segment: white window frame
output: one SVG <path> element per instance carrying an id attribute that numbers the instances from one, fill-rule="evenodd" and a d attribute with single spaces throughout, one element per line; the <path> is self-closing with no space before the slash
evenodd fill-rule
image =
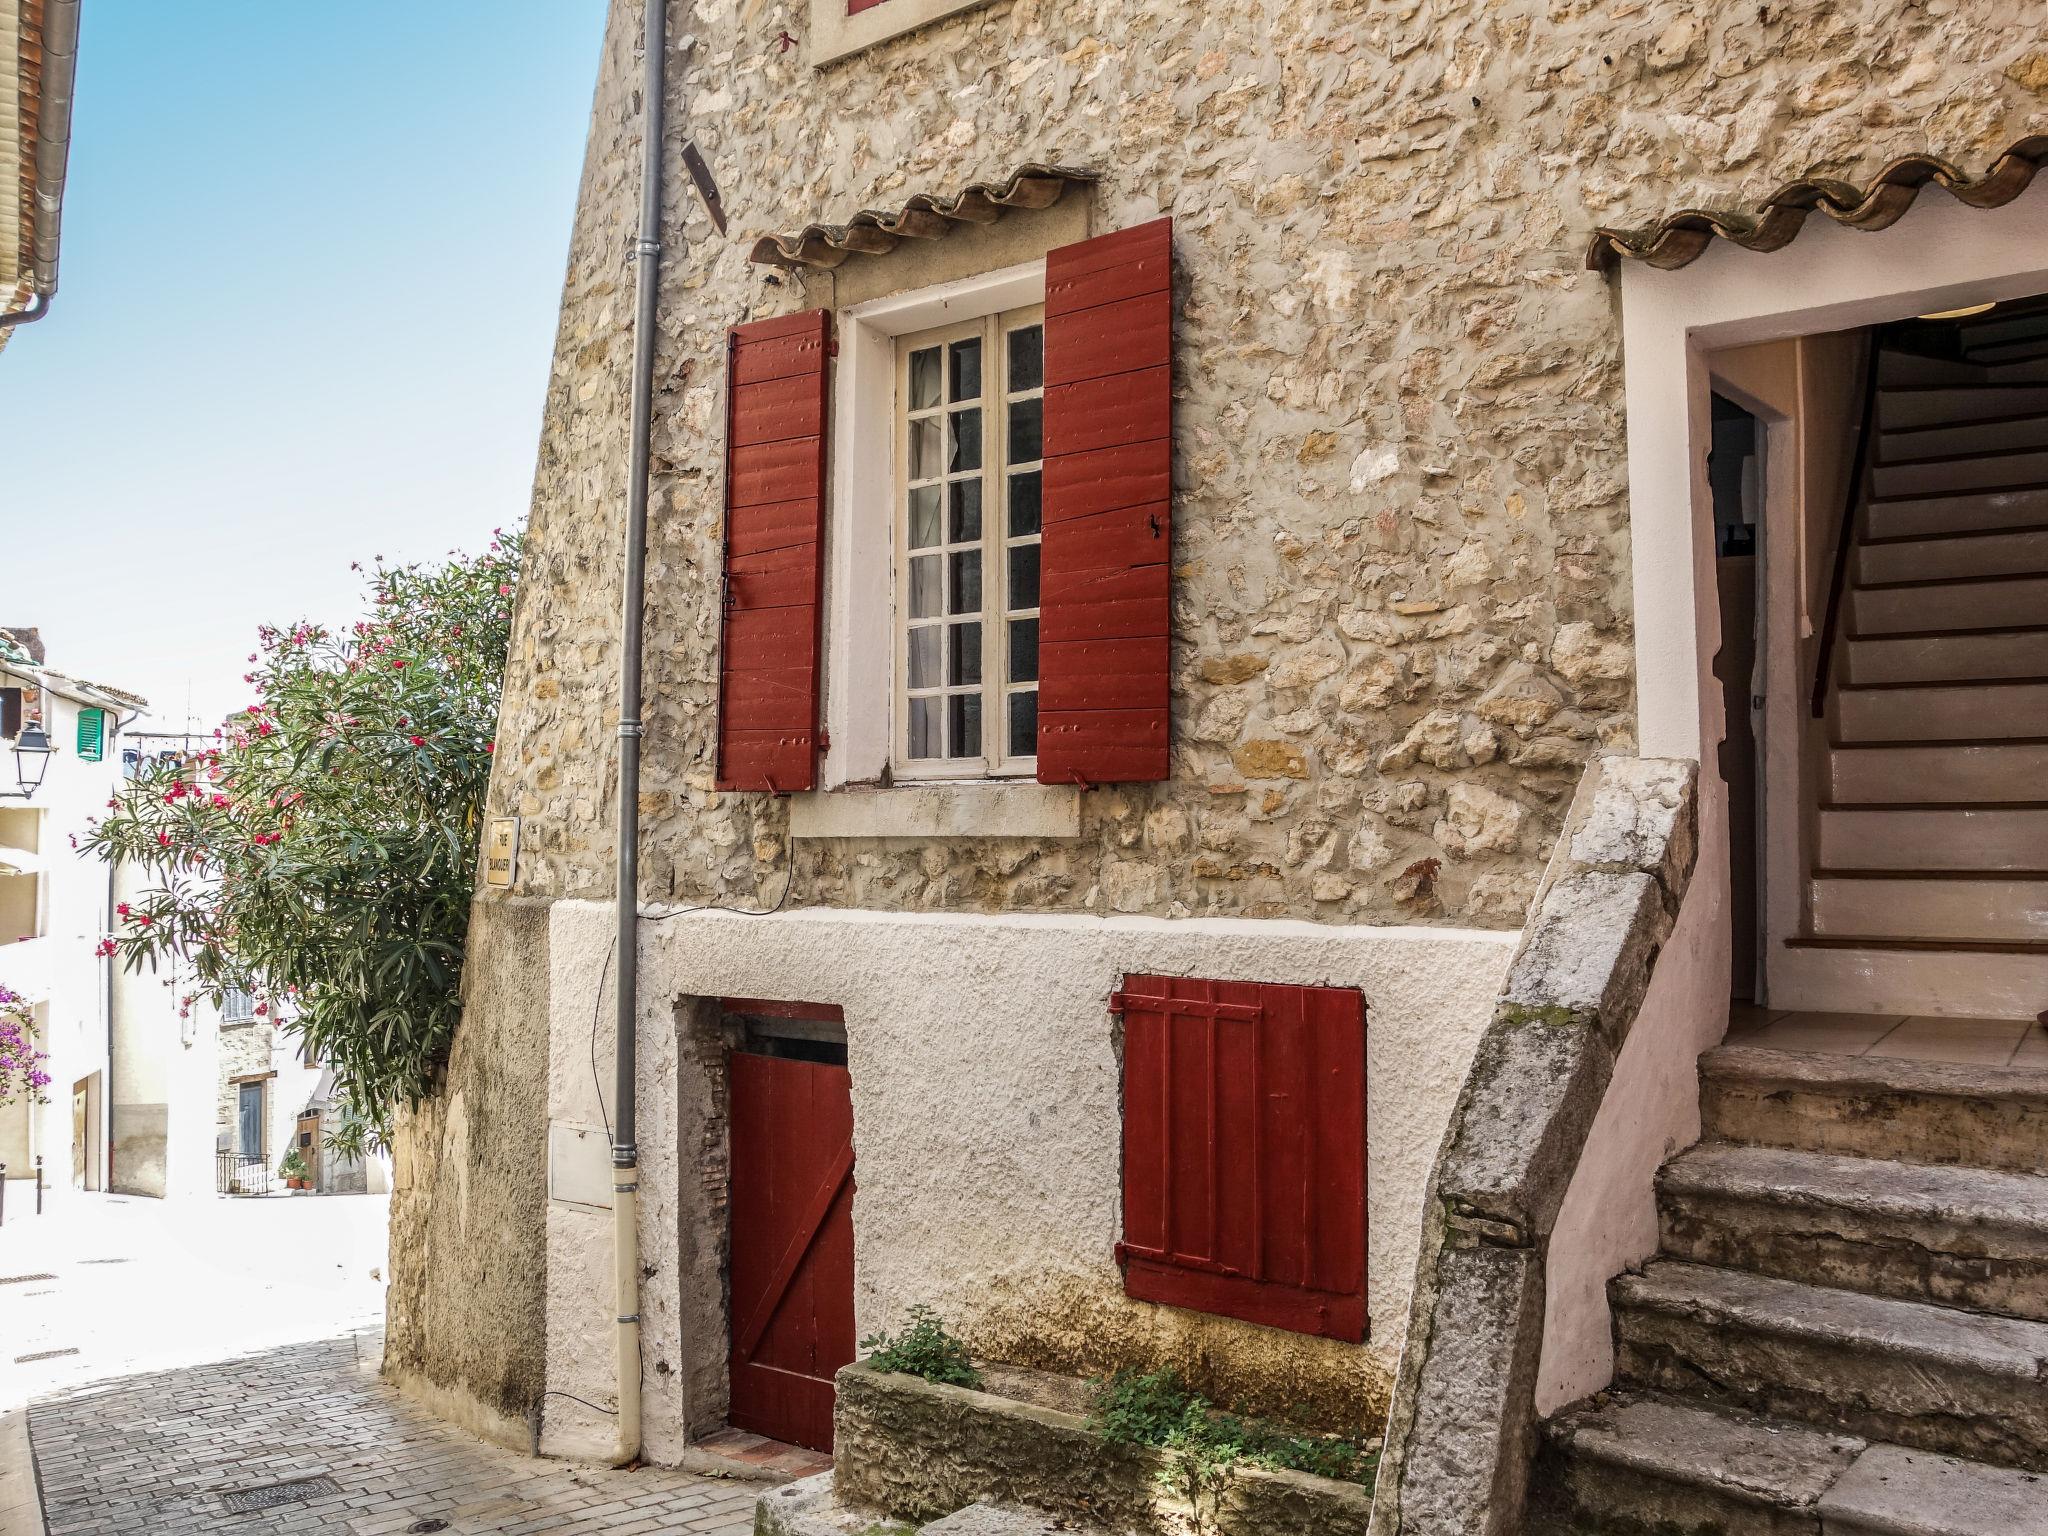
<path id="1" fill-rule="evenodd" d="M 1009 387 L 1008 334 L 1043 325 L 1043 305 L 1032 305 L 897 338 L 894 410 L 896 496 L 892 516 L 895 543 L 891 777 L 903 781 L 1036 777 L 1036 753 L 1009 753 L 1009 700 L 1014 694 L 1037 691 L 1036 675 L 1019 683 L 1011 680 L 1010 624 L 1038 619 L 1038 604 L 1020 608 L 1010 603 L 1008 555 L 1012 548 L 1039 545 L 1038 533 L 1013 538 L 1008 530 L 1008 488 L 1013 465 L 1008 458 L 1008 412 L 1013 400 L 1042 398 L 1043 386 L 1014 392 Z M 951 660 L 945 636 L 953 623 L 970 619 L 970 613 L 945 611 L 922 620 L 912 617 L 908 597 L 909 573 L 914 559 L 939 559 L 942 595 L 950 586 L 953 555 L 949 487 L 970 477 L 942 471 L 939 480 L 940 543 L 928 549 L 912 550 L 909 541 L 911 419 L 937 419 L 943 435 L 951 414 L 949 350 L 941 353 L 942 400 L 930 411 L 910 409 L 909 362 L 914 352 L 976 339 L 982 346 L 979 468 L 969 473 L 981 486 L 982 511 L 979 538 L 981 602 L 971 619 L 981 625 L 980 682 L 971 686 L 981 702 L 980 756 L 914 759 L 908 751 L 912 702 L 908 660 L 910 631 L 935 627 L 940 636 L 939 665 L 943 674 Z M 968 689 L 944 683 L 917 692 L 942 700 L 941 734 L 947 732 L 945 700 Z M 1021 462 L 1035 469 L 1042 458 Z"/>
<path id="2" fill-rule="evenodd" d="M 985 4 L 988 0 L 883 0 L 854 15 L 848 15 L 846 0 L 810 0 L 810 61 L 815 68 L 957 13 Z"/>
<path id="3" fill-rule="evenodd" d="M 898 494 L 896 407 L 897 338 L 1043 304 L 1045 263 L 1041 259 L 964 280 L 878 299 L 838 311 L 835 319 L 837 354 L 833 381 L 825 620 L 825 715 L 827 738 L 821 783 L 826 790 L 891 781 L 895 725 L 896 629 L 893 600 Z M 1006 796 L 1025 789 L 1017 779 L 991 779 L 977 770 L 963 774 L 956 765 L 944 776 L 951 781 L 997 785 Z"/>

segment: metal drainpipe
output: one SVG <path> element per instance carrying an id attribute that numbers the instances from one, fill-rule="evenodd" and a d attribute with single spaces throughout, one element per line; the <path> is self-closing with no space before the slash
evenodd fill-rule
<path id="1" fill-rule="evenodd" d="M 638 859 L 644 580 L 655 332 L 660 265 L 661 167 L 664 108 L 665 0 L 646 0 L 644 26 L 643 132 L 640 228 L 634 245 L 636 310 L 632 369 L 620 685 L 617 882 L 617 1009 L 615 1038 L 614 1243 L 617 1326 L 617 1465 L 637 1461 L 641 1450 L 641 1385 L 637 1212 L 638 1164 L 636 1137 Z"/>
<path id="2" fill-rule="evenodd" d="M 30 274 L 35 294 L 27 308 L 0 314 L 0 330 L 43 319 L 57 290 L 57 268 L 62 200 L 67 167 L 75 83 L 79 0 L 46 0 L 42 33 L 43 62 L 36 137 L 33 200 L 35 219 Z"/>

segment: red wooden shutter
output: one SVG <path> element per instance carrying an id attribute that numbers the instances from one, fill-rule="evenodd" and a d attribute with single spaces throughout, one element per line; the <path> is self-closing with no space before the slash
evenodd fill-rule
<path id="1" fill-rule="evenodd" d="M 794 792 L 814 787 L 819 707 L 819 665 L 830 312 L 821 309 L 735 327 L 728 338 L 727 485 L 717 784 L 719 788 Z"/>
<path id="2" fill-rule="evenodd" d="M 1136 976 L 1111 1001 L 1124 1019 L 1124 1240 L 1117 1248 L 1128 1296 L 1355 1343 L 1366 1338 L 1366 1197 L 1365 1008 L 1357 990 Z"/>
<path id="3" fill-rule="evenodd" d="M 1045 783 L 1101 783 L 1164 780 L 1169 772 L 1169 562 L 1171 543 L 1171 219 L 1164 219 L 1053 251 L 1046 259 L 1044 457 L 1037 775 Z"/>

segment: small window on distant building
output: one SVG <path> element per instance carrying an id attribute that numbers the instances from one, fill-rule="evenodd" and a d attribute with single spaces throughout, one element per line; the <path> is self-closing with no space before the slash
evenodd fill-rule
<path id="1" fill-rule="evenodd" d="M 77 719 L 76 746 L 78 758 L 84 762 L 100 762 L 104 755 L 106 731 L 105 711 L 97 708 L 80 708 Z"/>
<path id="2" fill-rule="evenodd" d="M 0 736 L 10 740 L 19 736 L 23 722 L 23 690 L 18 687 L 0 688 Z"/>
<path id="3" fill-rule="evenodd" d="M 237 989 L 230 989 L 224 993 L 221 1005 L 221 1017 L 223 1024 L 238 1024 L 251 1022 L 255 1018 L 253 998 L 247 992 Z"/>

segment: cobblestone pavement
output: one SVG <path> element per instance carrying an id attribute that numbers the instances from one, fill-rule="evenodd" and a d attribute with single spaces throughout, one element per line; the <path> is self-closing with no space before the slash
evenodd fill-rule
<path id="1" fill-rule="evenodd" d="M 744 1536 L 762 1485 L 654 1469 L 618 1473 L 529 1458 L 486 1444 L 436 1419 L 375 1375 L 380 1340 L 374 1331 L 360 1331 L 337 1338 L 280 1347 L 235 1359 L 119 1379 L 50 1396 L 30 1405 L 30 1427 L 51 1536 L 180 1536 L 203 1531 L 253 1536 L 395 1536 L 406 1532 L 496 1533 L 500 1536 L 682 1536 Z M 333 1488 L 258 1512 L 234 1513 L 226 1496 L 316 1477 L 331 1479 Z"/>

